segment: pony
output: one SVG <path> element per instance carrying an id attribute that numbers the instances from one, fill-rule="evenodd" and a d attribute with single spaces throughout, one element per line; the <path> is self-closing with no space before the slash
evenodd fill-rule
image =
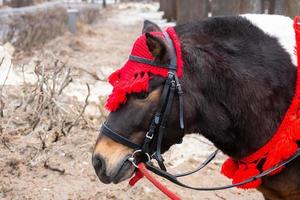
<path id="1" fill-rule="evenodd" d="M 201 134 L 209 140 L 219 149 L 227 155 L 234 159 L 239 160 L 253 153 L 266 144 L 276 132 L 294 96 L 296 84 L 296 74 L 295 38 L 292 20 L 286 17 L 265 15 L 243 15 L 239 16 L 231 16 L 213 17 L 198 21 L 194 21 L 178 25 L 174 27 L 177 37 L 179 38 L 183 64 L 182 75 L 180 81 L 184 95 L 185 130 L 181 130 L 178 124 L 179 108 L 179 99 L 175 98 L 167 122 L 162 142 L 162 152 L 166 151 L 174 144 L 180 143 L 185 134 L 196 133 Z M 149 83 L 146 90 L 124 94 L 126 98 L 119 106 L 109 114 L 106 123 L 112 129 L 133 142 L 138 144 L 142 144 L 152 118 L 160 103 L 160 98 L 165 78 L 153 73 L 146 73 L 149 78 Z M 135 168 L 127 158 L 133 153 L 134 149 L 119 143 L 100 133 L 95 144 L 92 161 L 96 174 L 103 183 L 118 183 L 129 178 L 133 175 Z M 263 177 L 261 185 L 257 188 L 267 200 L 287 199 L 292 200 L 300 199 L 300 159 L 298 158 L 285 166 L 284 170 L 272 176 Z M 170 53 L 165 41 L 158 35 L 163 31 L 155 23 L 145 20 L 142 33 L 146 41 L 145 46 L 157 63 L 164 65 L 170 63 Z"/>

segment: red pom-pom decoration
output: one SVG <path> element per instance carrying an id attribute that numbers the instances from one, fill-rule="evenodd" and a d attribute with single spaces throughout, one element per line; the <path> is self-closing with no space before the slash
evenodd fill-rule
<path id="1" fill-rule="evenodd" d="M 253 166 L 251 167 L 246 169 L 242 169 L 238 170 L 237 171 L 234 176 L 233 179 L 232 183 L 235 184 L 240 183 L 250 178 L 259 174 L 260 174 L 260 171 Z M 257 179 L 249 183 L 239 186 L 237 187 L 240 188 L 246 189 L 257 188 L 262 182 L 262 180 L 261 179 Z"/>
<path id="2" fill-rule="evenodd" d="M 229 178 L 233 178 L 234 176 L 234 175 L 238 169 L 238 163 L 235 162 L 232 158 L 228 158 L 223 164 L 222 166 L 221 173 L 227 177 Z"/>

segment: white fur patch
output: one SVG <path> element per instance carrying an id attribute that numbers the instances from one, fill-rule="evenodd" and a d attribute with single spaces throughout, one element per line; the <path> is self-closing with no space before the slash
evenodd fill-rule
<path id="1" fill-rule="evenodd" d="M 278 15 L 256 14 L 243 14 L 245 15 L 241 15 L 241 16 L 246 18 L 259 28 L 265 32 L 265 33 L 278 39 L 279 42 L 284 49 L 288 52 L 291 57 L 292 61 L 295 66 L 297 66 L 297 58 L 295 54 L 295 34 L 293 26 L 293 21 L 291 18 L 284 16 Z"/>

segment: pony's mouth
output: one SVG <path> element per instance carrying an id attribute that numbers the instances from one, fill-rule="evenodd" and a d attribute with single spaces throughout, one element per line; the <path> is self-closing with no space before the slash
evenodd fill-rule
<path id="1" fill-rule="evenodd" d="M 112 182 L 115 184 L 119 183 L 130 178 L 133 174 L 135 170 L 135 168 L 132 164 L 132 163 L 127 160 L 121 165 L 121 166 L 117 173 L 116 174 L 112 179 Z"/>
<path id="2" fill-rule="evenodd" d="M 128 156 L 119 162 L 120 163 L 109 173 L 105 172 L 106 170 L 103 172 L 96 172 L 97 175 L 99 179 L 102 183 L 108 184 L 112 183 L 117 184 L 123 181 L 128 179 L 132 176 L 135 171 L 135 168 L 130 161 L 127 160 L 129 156 Z"/>

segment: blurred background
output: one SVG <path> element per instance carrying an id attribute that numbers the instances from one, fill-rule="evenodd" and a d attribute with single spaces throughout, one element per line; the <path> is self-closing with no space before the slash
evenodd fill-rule
<path id="1" fill-rule="evenodd" d="M 225 15 L 235 15 L 241 13 L 258 13 L 279 14 L 292 17 L 299 13 L 300 0 L 148 0 L 141 1 L 117 0 L 67 0 L 63 1 L 25 0 L 0 0 L 0 199 L 103 199 L 166 199 L 163 195 L 146 180 L 143 180 L 133 188 L 128 187 L 128 183 L 124 182 L 118 185 L 104 185 L 98 179 L 91 164 L 92 149 L 97 137 L 99 127 L 108 113 L 103 107 L 105 100 L 112 88 L 106 81 L 108 75 L 121 66 L 127 58 L 135 38 L 141 34 L 143 22 L 146 18 L 156 23 L 162 28 L 193 20 L 200 20 L 210 16 Z M 195 168 L 214 148 L 210 142 L 197 135 L 190 135 L 185 137 L 182 144 L 173 146 L 164 156 L 171 171 L 181 171 Z M 217 199 L 258 200 L 263 198 L 256 190 L 245 191 L 234 189 L 224 191 L 198 192 L 180 188 L 161 179 L 163 183 L 186 199 Z M 209 167 L 197 174 L 182 180 L 192 185 L 203 186 L 214 186 L 228 184 L 229 180 L 220 175 L 220 166 L 226 157 L 220 154 Z"/>
<path id="2" fill-rule="evenodd" d="M 164 17 L 169 21 L 175 20 L 179 23 L 185 22 L 191 20 L 197 20 L 205 18 L 209 16 L 236 15 L 239 14 L 251 13 L 264 14 L 275 14 L 289 16 L 293 18 L 296 15 L 300 13 L 300 0 L 160 0 L 160 6 L 159 10 L 164 11 Z"/>

